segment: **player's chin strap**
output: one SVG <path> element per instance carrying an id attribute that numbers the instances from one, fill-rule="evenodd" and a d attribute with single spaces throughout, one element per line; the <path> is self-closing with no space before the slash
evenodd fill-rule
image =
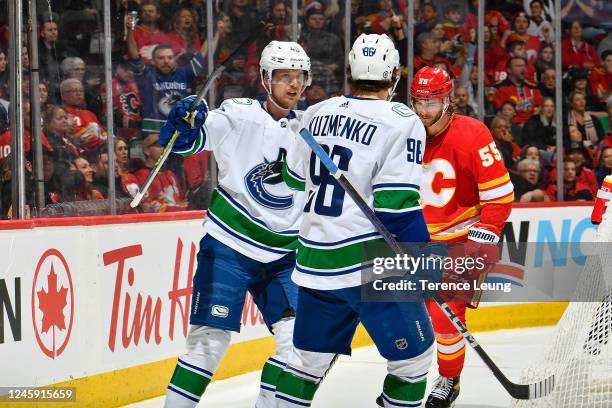
<path id="1" fill-rule="evenodd" d="M 396 95 L 395 90 L 399 81 L 400 76 L 396 74 L 396 78 L 394 82 L 392 87 L 389 88 L 388 92 L 387 101 L 391 101 L 395 95 Z"/>

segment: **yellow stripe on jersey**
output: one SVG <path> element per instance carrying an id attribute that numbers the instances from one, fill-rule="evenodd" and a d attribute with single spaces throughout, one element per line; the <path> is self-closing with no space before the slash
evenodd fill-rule
<path id="1" fill-rule="evenodd" d="M 506 171 L 506 174 L 500 177 L 484 183 L 479 183 L 478 186 L 479 191 L 486 190 L 495 186 L 503 184 L 511 180 L 508 173 Z"/>
<path id="2" fill-rule="evenodd" d="M 481 205 L 477 205 L 466 209 L 466 211 L 454 219 L 444 223 L 436 223 L 438 224 L 428 223 L 427 226 L 430 234 L 435 234 L 463 221 L 473 217 L 480 214 L 482 206 Z"/>
<path id="3" fill-rule="evenodd" d="M 481 200 L 481 203 L 484 207 L 484 205 L 497 204 L 505 204 L 514 202 L 515 197 L 514 192 L 511 192 L 511 193 L 503 197 L 490 200 L 484 201 Z"/>

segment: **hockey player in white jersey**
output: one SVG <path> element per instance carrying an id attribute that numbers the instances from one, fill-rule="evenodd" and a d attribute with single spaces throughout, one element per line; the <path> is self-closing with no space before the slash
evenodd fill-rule
<path id="1" fill-rule="evenodd" d="M 208 112 L 204 101 L 198 106 L 194 129 L 183 120 L 194 96 L 183 99 L 174 106 L 160 134 L 160 143 L 165 146 L 176 128 L 181 133 L 171 151 L 186 156 L 206 150 L 213 151 L 219 167 L 219 184 L 213 194 L 204 225 L 205 234 L 200 243 L 197 268 L 193 281 L 189 334 L 187 338 L 187 352 L 180 356 L 166 393 L 166 407 L 196 407 L 230 342 L 231 331 L 240 331 L 240 322 L 246 291 L 250 292 L 276 342 L 276 352 L 264 365 L 261 377 L 261 387 L 256 408 L 275 407 L 274 395 L 276 379 L 284 367 L 291 345 L 296 304 L 297 288 L 290 278 L 295 262 L 299 222 L 304 204 L 305 194 L 291 189 L 283 182 L 281 170 L 286 153 L 298 137 L 291 122 L 296 120 L 296 113 L 292 110 L 306 87 L 310 84 L 310 60 L 300 45 L 293 42 L 272 41 L 263 51 L 260 62 L 262 84 L 269 93 L 265 102 L 249 99 L 233 99 L 224 101 L 219 109 Z"/>
<path id="2" fill-rule="evenodd" d="M 363 324 L 383 357 L 388 360 L 388 374 L 385 379 L 382 393 L 385 407 L 419 407 L 425 392 L 426 378 L 432 360 L 434 337 L 430 320 L 423 302 L 368 302 L 361 298 L 362 270 L 372 265 L 372 247 L 384 244 L 381 236 L 361 211 L 301 139 L 288 154 L 283 175 L 290 186 L 307 191 L 307 201 L 300 229 L 300 247 L 293 279 L 299 286 L 293 349 L 286 367 L 277 382 L 276 395 L 279 407 L 309 407 L 320 382 L 338 354 L 350 354 L 350 344 L 359 321 Z M 404 104 L 390 102 L 399 76 L 399 55 L 392 42 L 386 35 L 362 34 L 355 42 L 349 55 L 351 95 L 332 98 L 311 107 L 304 114 L 302 127 L 307 128 L 369 204 L 388 229 L 402 242 L 429 242 L 429 235 L 419 203 L 419 185 L 422 173 L 422 160 L 425 144 L 425 130 L 417 116 Z"/>

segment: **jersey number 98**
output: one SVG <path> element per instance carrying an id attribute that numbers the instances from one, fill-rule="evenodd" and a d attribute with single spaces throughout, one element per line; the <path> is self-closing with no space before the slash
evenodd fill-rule
<path id="1" fill-rule="evenodd" d="M 314 152 L 312 152 L 310 160 L 310 177 L 314 185 L 319 186 L 318 191 L 310 193 L 303 212 L 309 212 L 314 198 L 314 211 L 316 214 L 334 217 L 340 216 L 342 212 L 345 193 L 344 189 L 338 184 L 336 180 L 329 172 L 325 166 L 321 164 Z M 347 172 L 349 163 L 353 153 L 349 148 L 338 145 L 333 146 L 330 154 L 330 147 L 324 144 L 320 144 L 324 151 L 330 156 L 331 160 L 337 163 L 339 169 Z M 340 159 L 337 162 L 336 158 Z"/>
<path id="2" fill-rule="evenodd" d="M 422 164 L 423 154 L 422 141 L 409 138 L 407 141 L 407 161 L 413 163 Z"/>

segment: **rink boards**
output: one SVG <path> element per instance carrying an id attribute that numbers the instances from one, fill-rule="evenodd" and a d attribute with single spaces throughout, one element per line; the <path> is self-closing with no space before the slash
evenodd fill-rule
<path id="1" fill-rule="evenodd" d="M 183 352 L 188 323 L 191 286 L 199 240 L 202 234 L 202 212 L 16 221 L 0 223 L 0 336 L 0 387 L 53 385 L 76 387 L 77 403 L 54 403 L 54 406 L 117 406 L 163 394 L 178 355 Z M 591 205 L 519 206 L 513 210 L 506 231 L 532 242 L 538 240 L 590 240 L 594 232 L 589 220 Z M 242 332 L 233 336 L 230 348 L 215 377 L 221 379 L 259 369 L 273 349 L 273 340 L 248 294 L 242 316 Z M 565 307 L 565 303 L 548 302 L 523 304 L 484 304 L 477 312 L 469 311 L 468 320 L 473 331 L 479 331 L 555 324 Z M 354 347 L 372 344 L 369 338 L 361 328 L 354 339 Z"/>

